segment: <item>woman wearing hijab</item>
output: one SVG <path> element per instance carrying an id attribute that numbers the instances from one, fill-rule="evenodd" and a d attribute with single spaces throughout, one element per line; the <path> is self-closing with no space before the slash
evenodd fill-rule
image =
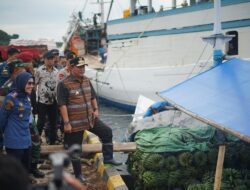
<path id="1" fill-rule="evenodd" d="M 31 137 L 29 127 L 29 122 L 31 111 L 31 104 L 29 99 L 29 95 L 30 95 L 34 86 L 34 82 L 33 78 L 31 74 L 27 72 L 23 72 L 18 74 L 15 80 L 16 85 L 14 90 L 5 97 L 3 104 L 0 110 L 0 130 L 2 130 L 4 135 L 4 144 L 7 154 L 11 155 L 20 160 L 24 167 L 29 171 L 30 163 L 30 159 L 31 159 L 30 155 Z"/>

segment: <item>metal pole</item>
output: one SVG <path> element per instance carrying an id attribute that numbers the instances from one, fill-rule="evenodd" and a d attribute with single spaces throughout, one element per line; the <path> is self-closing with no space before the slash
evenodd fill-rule
<path id="1" fill-rule="evenodd" d="M 221 27 L 221 1 L 219 0 L 215 0 L 214 3 L 214 8 L 215 12 L 214 17 L 214 35 L 220 35 L 222 34 Z M 214 65 L 217 65 L 222 63 L 222 58 L 223 54 L 222 50 L 224 43 L 224 39 L 222 38 L 216 38 L 214 46 Z"/>
<path id="2" fill-rule="evenodd" d="M 233 35 L 225 35 L 222 33 L 221 24 L 221 1 L 219 0 L 214 0 L 214 26 L 213 35 L 207 37 L 203 37 L 203 40 L 209 43 L 213 46 L 213 58 L 214 66 L 216 66 L 220 64 L 222 64 L 223 54 L 222 50 L 224 46 L 224 44 L 232 39 Z"/>
<path id="3" fill-rule="evenodd" d="M 135 5 L 136 3 L 135 2 L 137 1 L 133 0 L 130 0 L 130 14 L 132 17 L 135 13 Z"/>
<path id="4" fill-rule="evenodd" d="M 149 13 L 152 12 L 152 0 L 148 0 L 148 11 Z"/>
<path id="5" fill-rule="evenodd" d="M 104 1 L 102 0 L 100 0 L 100 5 L 101 19 L 101 28 L 104 28 Z"/>
<path id="6" fill-rule="evenodd" d="M 176 7 L 176 0 L 172 0 L 172 9 L 175 9 Z"/>

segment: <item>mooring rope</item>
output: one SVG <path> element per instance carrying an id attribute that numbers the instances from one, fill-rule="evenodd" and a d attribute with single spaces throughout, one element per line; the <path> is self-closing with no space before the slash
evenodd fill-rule
<path id="1" fill-rule="evenodd" d="M 100 116 L 109 117 L 135 117 L 142 116 L 145 114 L 143 113 L 139 114 L 99 114 Z"/>

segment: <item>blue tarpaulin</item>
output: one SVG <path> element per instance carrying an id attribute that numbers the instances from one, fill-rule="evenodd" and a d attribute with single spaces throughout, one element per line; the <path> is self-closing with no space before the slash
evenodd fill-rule
<path id="1" fill-rule="evenodd" d="M 233 60 L 227 61 L 220 65 L 183 82 L 169 89 L 160 92 L 160 96 L 169 102 L 177 108 L 196 118 L 205 122 L 224 131 L 231 133 L 244 140 L 250 142 L 250 62 L 238 59 L 231 59 Z"/>

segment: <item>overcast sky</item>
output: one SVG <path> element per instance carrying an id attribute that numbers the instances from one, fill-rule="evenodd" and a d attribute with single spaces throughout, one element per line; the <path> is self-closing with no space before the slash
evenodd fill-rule
<path id="1" fill-rule="evenodd" d="M 99 6 L 93 2 L 98 0 L 0 0 L 0 29 L 5 31 L 10 34 L 19 34 L 19 38 L 26 39 L 33 39 L 35 40 L 41 38 L 53 39 L 57 41 L 62 41 L 62 36 L 66 33 L 68 26 L 68 21 L 70 20 L 70 16 L 74 12 L 82 11 L 84 8 L 83 16 L 85 18 L 92 18 L 93 14 L 99 12 Z M 122 13 L 124 9 L 129 8 L 129 0 L 115 0 L 111 13 L 110 19 L 122 18 Z M 162 4 L 165 7 L 169 7 L 171 0 L 153 0 L 153 5 L 157 11 Z M 138 4 L 145 5 L 148 0 L 139 0 Z M 106 14 L 110 3 L 107 3 L 106 2 L 105 6 Z M 84 10 L 85 2 L 87 6 Z M 105 1 L 109 2 L 112 0 L 105 0 Z"/>

